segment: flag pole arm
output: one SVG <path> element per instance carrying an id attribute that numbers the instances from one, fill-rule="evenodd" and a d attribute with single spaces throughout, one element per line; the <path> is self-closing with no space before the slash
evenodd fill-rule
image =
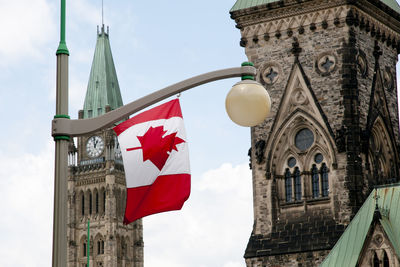
<path id="1" fill-rule="evenodd" d="M 224 69 L 206 73 L 198 76 L 193 77 L 177 83 L 138 99 L 117 109 L 104 114 L 95 118 L 70 120 L 66 118 L 56 118 L 52 120 L 52 137 L 61 136 L 79 136 L 95 132 L 123 119 L 149 106 L 165 99 L 169 97 L 203 84 L 223 79 L 246 76 L 246 75 L 255 76 L 256 74 L 256 68 L 252 66 L 243 66 L 241 67 Z"/>

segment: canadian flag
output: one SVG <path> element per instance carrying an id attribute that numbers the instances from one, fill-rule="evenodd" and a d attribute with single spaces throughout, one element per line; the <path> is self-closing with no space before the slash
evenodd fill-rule
<path id="1" fill-rule="evenodd" d="M 127 196 L 124 223 L 128 224 L 145 216 L 161 212 L 181 209 L 190 194 L 190 172 L 188 148 L 179 100 L 175 99 L 139 114 L 121 123 L 114 128 L 120 145 L 125 171 L 127 191 Z"/>

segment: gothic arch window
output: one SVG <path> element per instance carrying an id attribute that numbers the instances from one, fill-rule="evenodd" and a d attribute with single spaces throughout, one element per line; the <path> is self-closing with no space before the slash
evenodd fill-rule
<path id="1" fill-rule="evenodd" d="M 99 194 L 96 189 L 95 196 L 95 213 L 98 214 L 99 212 Z"/>
<path id="2" fill-rule="evenodd" d="M 101 240 L 101 239 L 97 241 L 97 254 L 99 255 L 103 255 L 104 253 L 104 240 Z"/>
<path id="3" fill-rule="evenodd" d="M 387 255 L 386 251 L 384 251 L 383 262 L 383 267 L 388 267 L 390 266 L 389 261 L 388 255 Z"/>
<path id="4" fill-rule="evenodd" d="M 326 164 L 324 162 L 321 167 L 321 171 L 322 185 L 322 196 L 324 197 L 328 197 L 329 193 L 329 184 L 328 169 Z"/>
<path id="5" fill-rule="evenodd" d="M 302 192 L 301 179 L 301 175 L 300 171 L 298 167 L 296 167 L 294 173 L 295 192 L 295 200 L 297 201 L 301 200 Z"/>
<path id="6" fill-rule="evenodd" d="M 93 214 L 92 213 L 92 207 L 93 203 L 92 194 L 89 190 L 89 215 Z"/>
<path id="7" fill-rule="evenodd" d="M 319 196 L 319 185 L 320 187 L 319 178 L 319 173 L 318 169 L 314 163 L 312 166 L 311 172 L 312 176 L 312 197 L 314 198 L 318 198 Z"/>
<path id="8" fill-rule="evenodd" d="M 324 197 L 329 197 L 329 170 L 327 166 L 327 162 L 323 154 L 316 149 L 313 153 L 313 159 L 310 171 L 311 176 L 309 180 L 310 181 L 311 195 L 313 199 Z"/>
<path id="9" fill-rule="evenodd" d="M 87 255 L 87 237 L 88 236 L 84 235 L 80 238 L 78 249 L 77 247 L 77 253 L 78 255 L 76 256 L 81 257 L 86 257 Z"/>
<path id="10" fill-rule="evenodd" d="M 81 208 L 80 206 L 81 211 L 81 215 L 84 216 L 85 214 L 85 197 L 82 191 L 81 198 Z"/>
<path id="11" fill-rule="evenodd" d="M 285 174 L 285 190 L 286 202 L 291 202 L 292 200 L 292 177 L 290 172 L 289 169 L 286 169 Z"/>
<path id="12" fill-rule="evenodd" d="M 366 168 L 370 170 L 371 179 L 369 180 L 374 184 L 378 184 L 387 183 L 388 181 L 392 181 L 392 177 L 397 177 L 394 164 L 395 160 L 395 149 L 392 144 L 391 139 L 388 132 L 384 122 L 382 118 L 379 115 L 373 124 L 368 144 L 368 162 Z"/>
<path id="13" fill-rule="evenodd" d="M 374 252 L 373 261 L 373 267 L 379 267 L 380 265 L 379 259 L 376 252 Z"/>

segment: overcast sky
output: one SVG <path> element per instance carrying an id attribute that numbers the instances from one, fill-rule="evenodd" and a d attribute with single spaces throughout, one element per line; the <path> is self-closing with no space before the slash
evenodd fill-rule
<path id="1" fill-rule="evenodd" d="M 50 135 L 51 120 L 55 113 L 56 58 L 55 53 L 59 40 L 59 0 L 22 0 L 14 1 L 0 0 L 0 24 L 2 28 L 0 47 L 0 120 L 3 126 L 0 136 L 0 195 L 2 202 L 0 206 L 0 266 L 51 266 L 52 236 L 54 142 Z M 225 113 L 224 104 L 226 93 L 238 79 L 231 79 L 200 86 L 180 96 L 189 144 L 192 174 L 192 192 L 182 211 L 158 214 L 144 219 L 145 267 L 216 266 L 231 267 L 244 266 L 243 254 L 251 232 L 253 219 L 251 178 L 247 153 L 250 143 L 250 129 L 234 125 Z M 174 83 L 199 74 L 223 68 L 238 67 L 246 59 L 243 48 L 239 46 L 240 34 L 229 14 L 229 9 L 234 5 L 234 0 L 202 1 L 130 1 L 124 0 L 114 1 L 104 0 L 104 22 L 110 29 L 110 40 L 124 103 L 128 103 L 140 97 Z M 69 64 L 69 113 L 72 118 L 77 118 L 78 110 L 82 108 L 96 41 L 96 26 L 101 24 L 101 0 L 68 0 L 67 5 L 67 45 L 70 51 Z"/>
<path id="2" fill-rule="evenodd" d="M 59 0 L 0 0 L 0 23 L 2 27 L 0 46 L 0 118 L 3 127 L 0 133 L 0 234 L 0 266 L 51 266 L 52 234 L 54 143 L 50 135 L 50 124 L 55 112 L 56 59 L 55 54 L 59 39 Z M 238 79 L 231 79 L 200 86 L 180 96 L 189 144 L 192 175 L 192 191 L 191 196 L 181 211 L 158 214 L 144 219 L 144 237 L 145 267 L 204 267 L 234 267 L 245 266 L 243 256 L 253 223 L 252 188 L 247 152 L 250 146 L 250 129 L 234 125 L 225 113 L 224 104 L 226 93 Z M 223 68 L 236 67 L 246 60 L 244 49 L 239 46 L 240 34 L 229 14 L 229 9 L 234 5 L 235 0 L 175 1 L 156 0 L 150 1 L 104 0 L 104 23 L 110 27 L 110 40 L 122 95 L 125 104 L 154 91 L 192 76 Z M 96 41 L 96 26 L 101 24 L 101 0 L 67 0 L 67 45 L 70 51 L 69 64 L 69 113 L 72 118 L 77 118 L 78 110 L 82 108 Z"/>

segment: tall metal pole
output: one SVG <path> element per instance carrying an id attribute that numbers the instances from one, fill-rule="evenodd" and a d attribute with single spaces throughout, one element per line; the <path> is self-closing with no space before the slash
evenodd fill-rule
<path id="1" fill-rule="evenodd" d="M 67 150 L 70 137 L 65 135 L 54 135 L 55 145 L 55 164 L 54 197 L 53 229 L 52 266 L 55 267 L 65 267 L 67 262 Z M 61 18 L 60 41 L 56 54 L 57 58 L 56 98 L 56 112 L 55 119 L 60 118 L 69 119 L 68 112 L 68 62 L 69 52 L 66 45 L 65 38 L 65 26 L 66 2 L 65 0 L 61 0 Z"/>

